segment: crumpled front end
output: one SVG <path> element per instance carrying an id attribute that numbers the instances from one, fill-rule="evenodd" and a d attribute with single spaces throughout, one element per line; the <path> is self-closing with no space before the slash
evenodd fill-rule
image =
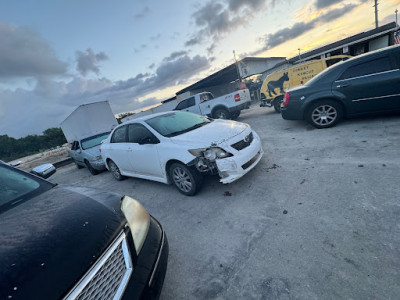
<path id="1" fill-rule="evenodd" d="M 233 138 L 227 140 L 220 144 L 216 145 L 230 155 L 224 158 L 219 158 L 212 160 L 208 159 L 204 156 L 198 157 L 190 164 L 193 165 L 201 172 L 207 172 L 213 174 L 219 174 L 221 183 L 227 184 L 239 179 L 255 167 L 261 159 L 264 152 L 262 148 L 261 141 L 257 133 L 253 131 L 250 128 L 241 134 Z"/>

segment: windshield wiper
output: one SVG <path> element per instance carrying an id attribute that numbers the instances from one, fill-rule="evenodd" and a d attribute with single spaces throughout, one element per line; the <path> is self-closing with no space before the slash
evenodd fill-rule
<path id="1" fill-rule="evenodd" d="M 201 122 L 203 123 L 199 123 L 187 128 L 183 130 L 171 133 L 165 136 L 167 137 L 171 137 L 179 135 L 193 130 L 201 127 L 209 123 L 210 122 Z"/>

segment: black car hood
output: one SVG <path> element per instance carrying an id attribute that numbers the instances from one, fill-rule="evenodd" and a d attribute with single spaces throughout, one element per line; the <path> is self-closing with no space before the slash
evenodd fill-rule
<path id="1" fill-rule="evenodd" d="M 123 228 L 126 222 L 120 208 L 121 195 L 84 188 L 57 186 L 52 189 L 5 212 L 0 215 L 0 299 L 56 299 L 65 295 L 86 272 L 99 257 Z"/>

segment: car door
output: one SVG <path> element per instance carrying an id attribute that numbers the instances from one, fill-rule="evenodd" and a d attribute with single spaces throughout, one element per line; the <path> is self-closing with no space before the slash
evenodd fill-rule
<path id="1" fill-rule="evenodd" d="M 186 111 L 198 114 L 202 114 L 201 113 L 199 106 L 200 105 L 196 105 L 195 97 L 194 96 L 183 100 L 179 103 L 175 109 L 175 110 L 179 110 Z"/>
<path id="2" fill-rule="evenodd" d="M 200 95 L 200 101 L 199 108 L 200 112 L 199 114 L 203 115 L 210 114 L 211 112 L 211 106 L 213 105 L 213 101 L 209 101 L 215 98 L 213 96 L 211 93 L 204 93 Z"/>
<path id="3" fill-rule="evenodd" d="M 349 66 L 333 84 L 332 89 L 333 93 L 339 93 L 345 96 L 349 114 L 355 114 L 389 110 L 400 106 L 400 72 L 391 59 L 388 53 L 387 54 L 369 59 L 353 65 Z"/>
<path id="4" fill-rule="evenodd" d="M 131 172 L 131 166 L 129 157 L 130 151 L 129 145 L 127 142 L 127 125 L 118 128 L 114 131 L 110 140 L 107 151 L 108 151 L 108 157 L 114 161 L 117 164 L 118 168 L 124 172 Z"/>
<path id="5" fill-rule="evenodd" d="M 164 172 L 161 167 L 159 159 L 158 150 L 160 143 L 159 139 L 152 133 L 144 125 L 137 123 L 128 125 L 128 130 L 129 158 L 131 166 L 131 169 L 135 174 L 140 175 L 160 177 L 164 177 Z"/>

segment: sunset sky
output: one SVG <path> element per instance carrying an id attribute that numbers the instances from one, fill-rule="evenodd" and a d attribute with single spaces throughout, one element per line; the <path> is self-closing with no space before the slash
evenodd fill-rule
<path id="1" fill-rule="evenodd" d="M 46 128 L 57 127 L 80 104 L 108 100 L 115 114 L 129 111 L 157 103 L 173 95 L 181 89 L 233 63 L 233 49 L 240 58 L 248 56 L 268 57 L 273 56 L 292 57 L 298 53 L 298 47 L 303 52 L 375 27 L 373 0 L 316 0 L 312 1 L 284 0 L 264 0 L 164 1 L 144 0 L 98 1 L 0 0 L 0 135 L 8 135 L 17 138 L 31 134 L 41 134 Z M 395 10 L 400 7 L 400 0 L 381 0 L 379 6 L 379 26 L 395 21 Z"/>

